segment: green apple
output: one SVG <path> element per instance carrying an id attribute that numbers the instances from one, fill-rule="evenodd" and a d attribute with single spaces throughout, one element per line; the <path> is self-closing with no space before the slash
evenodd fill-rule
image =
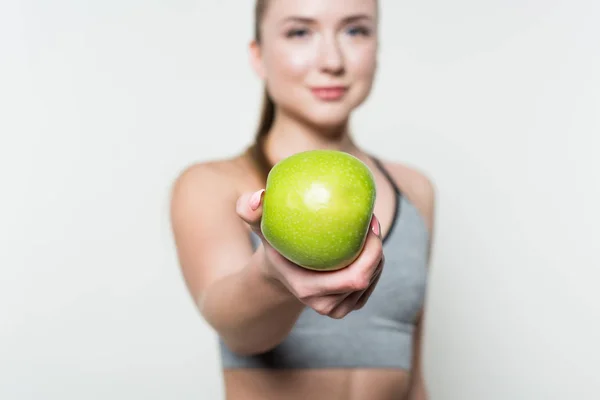
<path id="1" fill-rule="evenodd" d="M 345 152 L 332 150 L 313 150 L 296 153 L 282 160 L 275 165 L 268 174 L 263 201 L 263 211 L 261 223 L 262 232 L 267 242 L 283 256 L 294 263 L 311 270 L 322 271 L 338 270 L 347 266 L 357 258 L 363 248 L 374 209 L 376 194 L 376 186 L 372 172 L 361 160 Z"/>

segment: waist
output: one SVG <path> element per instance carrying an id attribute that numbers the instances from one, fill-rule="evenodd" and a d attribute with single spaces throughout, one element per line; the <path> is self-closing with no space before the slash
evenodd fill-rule
<path id="1" fill-rule="evenodd" d="M 408 388 L 409 376 L 407 372 L 402 370 L 381 368 L 375 369 L 322 369 L 300 370 L 296 369 L 278 370 L 252 369 L 229 369 L 224 371 L 224 379 L 226 400 L 268 400 L 272 399 L 301 400 L 388 400 L 401 398 Z"/>

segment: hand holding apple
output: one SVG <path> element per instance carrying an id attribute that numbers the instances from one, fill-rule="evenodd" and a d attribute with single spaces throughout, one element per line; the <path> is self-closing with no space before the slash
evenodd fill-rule
<path id="1" fill-rule="evenodd" d="M 264 260 L 262 271 L 266 279 L 277 281 L 300 301 L 320 314 L 341 319 L 350 312 L 364 306 L 375 288 L 385 263 L 382 247 L 380 225 L 376 217 L 372 214 L 374 199 L 374 183 L 369 182 L 369 177 L 359 165 L 353 173 L 343 161 L 334 165 L 323 162 L 315 166 L 311 161 L 300 161 L 298 168 L 313 168 L 321 178 L 327 177 L 327 170 L 338 167 L 345 171 L 346 177 L 336 180 L 329 174 L 330 187 L 326 185 L 327 179 L 313 179 L 314 187 L 308 184 L 291 187 L 289 196 L 284 196 L 271 186 L 267 185 L 267 191 L 271 188 L 275 195 L 270 198 L 272 206 L 278 201 L 290 200 L 291 207 L 299 205 L 292 192 L 301 193 L 304 186 L 308 205 L 308 214 L 315 213 L 315 203 L 321 207 L 315 214 L 323 220 L 320 224 L 311 222 L 309 217 L 307 225 L 297 221 L 287 240 L 288 257 L 284 256 L 266 239 L 263 229 L 274 224 L 265 220 L 264 210 L 266 194 L 264 190 L 253 193 L 245 193 L 238 199 L 237 213 L 262 240 Z M 307 241 L 301 242 L 300 251 L 294 251 L 293 240 L 299 234 L 312 235 L 316 232 L 321 235 L 321 241 Z M 299 265 L 289 259 L 294 257 L 317 261 L 308 267 Z M 277 228 L 269 230 L 272 242 L 286 245 L 286 237 L 277 241 Z M 328 204 L 334 205 L 328 220 L 335 226 L 328 234 L 326 228 Z M 343 200 L 344 194 L 354 205 L 335 209 Z M 277 213 L 285 219 L 285 211 L 273 206 L 273 219 Z M 313 257 L 307 252 L 312 249 L 302 251 L 302 245 L 312 244 Z M 298 170 L 288 173 L 289 179 L 298 179 Z M 336 243 L 340 243 L 340 247 L 327 246 L 326 240 L 332 240 Z M 332 189 L 329 197 L 321 190 L 328 187 Z M 305 171 L 306 179 L 310 180 L 311 173 Z M 297 217 L 303 213 L 295 208 Z M 335 200 L 327 204 L 325 198 Z M 338 171 L 342 178 L 345 173 Z M 343 244 L 344 237 L 349 241 Z M 326 158 L 332 154 L 324 154 Z M 316 194 L 310 190 L 318 190 Z M 348 231 L 355 228 L 355 232 Z"/>

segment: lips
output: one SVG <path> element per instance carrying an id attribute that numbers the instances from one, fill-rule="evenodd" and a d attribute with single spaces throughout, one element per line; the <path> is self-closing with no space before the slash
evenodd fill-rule
<path id="1" fill-rule="evenodd" d="M 313 87 L 311 90 L 314 95 L 318 98 L 322 100 L 332 101 L 333 100 L 337 100 L 343 97 L 346 92 L 347 92 L 347 88 L 343 86 L 331 86 L 327 87 Z"/>

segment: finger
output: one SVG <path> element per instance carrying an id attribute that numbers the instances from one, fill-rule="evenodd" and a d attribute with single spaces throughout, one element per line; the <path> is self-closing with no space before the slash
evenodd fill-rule
<path id="1" fill-rule="evenodd" d="M 333 309 L 330 314 L 330 317 L 337 319 L 343 318 L 345 316 L 349 313 L 363 307 L 373 292 L 381 274 L 385 262 L 383 258 L 382 258 L 371 280 L 369 287 L 364 290 L 352 293 L 348 296 Z"/>
<path id="2" fill-rule="evenodd" d="M 347 293 L 344 297 L 343 301 L 347 299 L 351 299 L 354 304 L 356 304 L 358 300 L 362 297 L 364 293 L 368 291 L 371 286 L 381 272 L 384 263 L 383 258 L 383 256 L 369 283 L 369 286 L 365 289 L 358 291 Z M 340 301 L 338 305 L 342 303 Z"/>
<path id="3" fill-rule="evenodd" d="M 382 258 L 382 243 L 380 238 L 371 228 L 367 234 L 363 249 L 355 261 L 345 268 L 336 271 L 326 272 L 320 272 L 319 275 L 308 277 L 310 284 L 315 286 L 316 290 L 322 292 L 355 292 L 365 290 L 369 287 L 370 282 Z"/>
<path id="4" fill-rule="evenodd" d="M 239 217 L 250 226 L 253 231 L 262 237 L 260 229 L 260 223 L 262 215 L 262 202 L 265 189 L 254 192 L 247 192 L 242 194 L 238 199 L 236 205 L 236 211 Z"/>
<path id="5" fill-rule="evenodd" d="M 381 239 L 382 237 L 381 226 L 379 221 L 375 214 L 373 214 L 371 220 L 370 229 Z"/>
<path id="6" fill-rule="evenodd" d="M 345 299 L 330 313 L 330 317 L 337 319 L 342 318 L 354 310 L 362 308 L 372 294 L 381 274 L 383 266 L 383 262 L 381 262 L 374 275 L 368 288 L 358 292 L 353 293 Z"/>
<path id="7" fill-rule="evenodd" d="M 370 288 L 366 288 L 368 289 L 353 293 L 348 296 L 335 307 L 328 315 L 332 318 L 337 319 L 341 319 L 351 312 L 355 309 L 357 303 Z"/>
<path id="8" fill-rule="evenodd" d="M 368 289 L 361 291 L 352 293 L 347 296 L 332 309 L 328 314 L 331 318 L 338 319 L 344 318 L 348 314 L 355 309 L 355 306 L 357 302 Z"/>
<path id="9" fill-rule="evenodd" d="M 288 282 L 296 282 L 290 289 L 300 300 L 309 305 L 310 299 L 317 297 L 336 299 L 338 305 L 343 299 L 336 295 L 345 294 L 345 298 L 351 293 L 366 290 L 369 286 L 376 268 L 382 257 L 382 248 L 378 221 L 374 215 L 371 221 L 371 225 L 361 252 L 355 261 L 348 267 L 335 271 L 314 271 L 303 268 L 286 259 L 265 243 L 266 250 L 273 259 L 277 259 L 278 269 Z M 325 304 L 318 305 L 319 311 L 327 310 L 333 303 L 325 301 Z M 365 264 L 356 266 L 356 263 Z M 262 236 L 259 228 L 258 233 Z M 260 225 L 255 222 L 255 226 Z"/>
<path id="10" fill-rule="evenodd" d="M 306 303 L 318 313 L 322 315 L 328 315 L 332 313 L 351 293 L 344 294 L 334 294 L 316 297 L 314 300 L 310 300 Z"/>
<path id="11" fill-rule="evenodd" d="M 349 298 L 352 297 L 350 311 L 362 295 L 368 288 L 359 292 L 330 292 L 324 295 L 319 294 L 315 294 L 308 289 L 308 295 L 302 295 L 303 291 L 293 287 L 289 290 L 296 295 L 301 301 L 322 315 L 329 315 L 337 308 Z M 290 264 L 294 271 L 303 271 L 307 274 L 321 274 L 321 272 L 313 272 L 304 270 L 294 265 L 296 264 Z M 371 284 L 379 274 L 383 266 L 383 262 L 380 262 L 379 266 L 371 280 Z M 284 269 L 289 267 L 284 266 Z"/>
<path id="12" fill-rule="evenodd" d="M 353 310 L 358 310 L 364 307 L 368 301 L 375 289 L 378 283 L 382 273 L 383 268 L 383 264 L 382 264 L 372 282 L 369 288 L 359 297 L 354 306 Z"/>

